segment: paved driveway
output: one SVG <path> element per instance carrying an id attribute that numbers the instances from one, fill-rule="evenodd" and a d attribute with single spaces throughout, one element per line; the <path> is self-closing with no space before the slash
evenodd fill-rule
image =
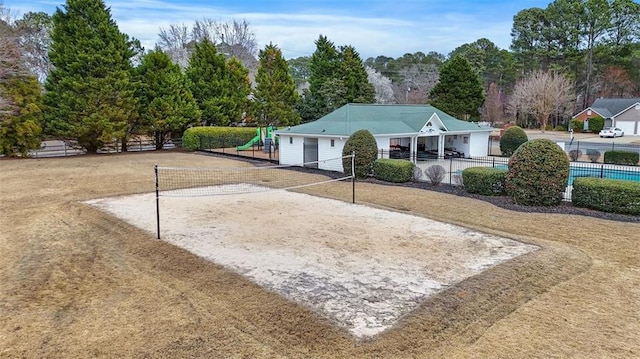
<path id="1" fill-rule="evenodd" d="M 574 142 L 579 141 L 602 143 L 631 144 L 636 144 L 640 145 L 640 136 L 636 135 L 626 135 L 622 137 L 610 138 L 600 138 L 597 134 L 587 133 L 574 133 Z M 538 130 L 525 130 L 529 139 L 546 138 L 556 142 L 562 141 L 563 142 L 570 142 L 571 138 L 568 132 L 552 131 L 547 131 L 544 133 Z"/>

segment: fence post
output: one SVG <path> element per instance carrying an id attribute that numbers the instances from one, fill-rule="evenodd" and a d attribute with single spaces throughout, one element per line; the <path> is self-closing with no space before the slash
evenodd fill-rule
<path id="1" fill-rule="evenodd" d="M 452 170 L 453 158 L 450 158 L 449 175 L 450 178 L 449 183 L 451 186 L 452 182 Z"/>
<path id="2" fill-rule="evenodd" d="M 495 157 L 492 157 L 492 168 L 495 168 Z"/>
<path id="3" fill-rule="evenodd" d="M 67 154 L 67 146 L 66 141 L 63 141 L 64 155 L 66 158 Z"/>
<path id="4" fill-rule="evenodd" d="M 604 178 L 603 173 L 604 165 L 601 165 L 600 178 Z"/>

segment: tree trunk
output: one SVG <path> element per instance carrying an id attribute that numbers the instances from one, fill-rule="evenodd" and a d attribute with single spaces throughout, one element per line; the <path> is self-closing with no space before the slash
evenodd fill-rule
<path id="1" fill-rule="evenodd" d="M 540 119 L 541 127 L 541 132 L 544 133 L 546 132 L 546 128 L 548 121 L 549 115 L 547 114 L 543 115 L 542 115 Z"/>
<path id="2" fill-rule="evenodd" d="M 158 131 L 159 132 L 155 132 L 155 146 L 156 150 L 162 150 L 164 145 L 164 140 L 163 142 L 164 136 L 164 132 Z"/>

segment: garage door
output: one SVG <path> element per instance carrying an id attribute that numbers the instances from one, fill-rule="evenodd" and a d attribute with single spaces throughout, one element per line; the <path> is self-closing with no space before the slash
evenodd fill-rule
<path id="1" fill-rule="evenodd" d="M 616 121 L 616 127 L 622 129 L 625 135 L 632 135 L 637 134 L 635 131 L 636 123 L 635 121 Z"/>

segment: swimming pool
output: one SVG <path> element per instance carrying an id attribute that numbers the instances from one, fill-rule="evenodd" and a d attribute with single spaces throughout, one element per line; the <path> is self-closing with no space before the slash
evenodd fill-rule
<path id="1" fill-rule="evenodd" d="M 604 166 L 590 167 L 572 166 L 570 169 L 569 185 L 572 185 L 573 179 L 577 177 L 588 177 L 605 178 L 625 180 L 635 181 L 640 182 L 640 168 L 633 170 L 606 168 Z"/>
<path id="2" fill-rule="evenodd" d="M 589 166 L 578 166 L 570 165 L 570 172 L 568 181 L 568 185 L 571 186 L 575 177 L 586 177 L 605 178 L 627 180 L 640 182 L 640 167 L 631 169 L 622 169 L 608 168 L 603 165 Z M 494 168 L 508 169 L 508 165 L 498 165 Z"/>

